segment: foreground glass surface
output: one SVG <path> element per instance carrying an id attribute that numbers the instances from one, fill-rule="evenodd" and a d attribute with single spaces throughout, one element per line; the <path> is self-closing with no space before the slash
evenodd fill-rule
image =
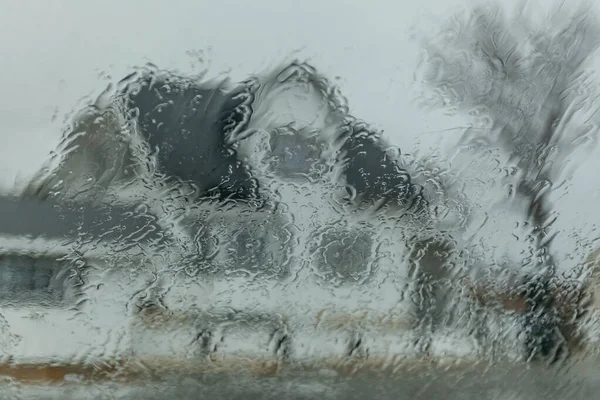
<path id="1" fill-rule="evenodd" d="M 245 77 L 184 73 L 147 64 L 119 77 L 65 120 L 61 143 L 40 170 L 0 196 L 0 374 L 6 383 L 0 390 L 8 398 L 281 398 L 461 398 L 512 399 L 593 398 L 597 390 L 597 250 L 593 227 L 584 238 L 582 224 L 558 211 L 557 204 L 575 188 L 581 169 L 593 164 L 597 137 L 596 78 L 591 69 L 600 37 L 599 25 L 590 8 L 559 9 L 542 21 L 533 21 L 527 8 L 512 12 L 487 4 L 444 18 L 436 30 L 415 37 L 424 54 L 414 66 L 419 110 L 451 112 L 467 121 L 447 147 L 441 137 L 430 143 L 432 150 L 403 151 L 401 136 L 393 140 L 355 114 L 351 99 L 315 64 L 293 59 L 246 73 Z M 585 196 L 593 200 L 597 190 L 587 170 Z"/>

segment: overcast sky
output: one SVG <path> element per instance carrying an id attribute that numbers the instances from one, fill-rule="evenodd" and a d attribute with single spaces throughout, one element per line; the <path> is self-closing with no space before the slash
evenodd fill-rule
<path id="1" fill-rule="evenodd" d="M 150 61 L 162 68 L 176 68 L 186 71 L 208 67 L 213 75 L 230 69 L 234 78 L 239 79 L 277 63 L 297 52 L 299 58 L 308 59 L 329 77 L 339 76 L 344 95 L 349 97 L 354 114 L 396 135 L 413 135 L 417 132 L 429 130 L 423 116 L 407 109 L 411 104 L 410 87 L 418 55 L 416 43 L 410 41 L 410 32 L 419 15 L 430 11 L 435 1 L 406 2 L 380 1 L 369 2 L 264 0 L 252 1 L 134 1 L 104 0 L 99 2 L 85 1 L 22 1 L 0 0 L 0 56 L 2 60 L 0 115 L 4 145 L 0 148 L 1 166 L 7 173 L 2 180 L 3 184 L 16 170 L 32 169 L 55 145 L 64 114 L 74 109 L 83 96 L 97 94 L 110 79 L 117 80 L 126 75 L 132 66 Z M 204 52 L 207 63 L 201 64 L 190 52 Z M 60 118 L 53 124 L 49 124 L 55 113 Z"/>

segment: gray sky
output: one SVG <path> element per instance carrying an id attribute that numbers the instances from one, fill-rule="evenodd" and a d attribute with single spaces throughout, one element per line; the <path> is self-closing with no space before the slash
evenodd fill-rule
<path id="1" fill-rule="evenodd" d="M 31 170 L 54 146 L 61 127 L 62 117 L 76 107 L 82 97 L 99 92 L 109 79 L 118 80 L 129 72 L 132 66 L 151 61 L 162 68 L 177 68 L 186 71 L 208 67 L 213 75 L 230 69 L 234 78 L 240 78 L 282 61 L 297 50 L 299 57 L 309 59 L 329 77 L 339 76 L 344 95 L 349 96 L 354 114 L 398 135 L 411 135 L 419 130 L 429 130 L 423 116 L 406 110 L 412 101 L 408 90 L 418 55 L 416 44 L 410 42 L 409 33 L 416 16 L 430 9 L 434 1 L 408 2 L 400 6 L 395 1 L 351 2 L 337 0 L 296 2 L 287 0 L 229 1 L 124 1 L 108 0 L 100 2 L 80 1 L 18 1 L 2 0 L 0 4 L 0 55 L 2 62 L 0 113 L 4 144 L 0 150 L 0 168 L 7 173 L 1 181 L 4 185 L 15 171 Z M 203 51 L 208 62 L 203 65 L 189 55 L 190 51 Z M 60 118 L 54 123 L 49 123 L 55 113 Z"/>

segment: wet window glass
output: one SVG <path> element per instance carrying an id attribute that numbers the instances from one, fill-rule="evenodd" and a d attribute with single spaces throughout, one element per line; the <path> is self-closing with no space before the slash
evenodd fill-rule
<path id="1" fill-rule="evenodd" d="M 597 172 L 600 81 L 595 71 L 600 43 L 600 7 L 593 3 L 424 1 L 413 4 L 329 1 L 296 3 L 267 0 L 234 3 L 162 2 L 42 2 L 25 1 L 0 3 L 2 65 L 0 111 L 0 332 L 0 398 L 29 399 L 313 398 L 336 399 L 596 399 L 600 390 L 597 376 L 600 312 Z"/>

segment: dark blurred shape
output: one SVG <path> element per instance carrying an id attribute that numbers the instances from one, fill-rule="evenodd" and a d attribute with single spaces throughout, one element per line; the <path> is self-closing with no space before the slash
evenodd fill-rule
<path id="1" fill-rule="evenodd" d="M 553 185 L 557 186 L 569 178 L 573 170 L 594 147 L 583 145 L 597 142 L 598 123 L 596 98 L 600 92 L 597 83 L 592 83 L 592 74 L 584 69 L 600 45 L 600 24 L 586 3 L 568 9 L 560 4 L 537 25 L 523 3 L 514 14 L 509 15 L 498 5 L 482 5 L 448 20 L 436 34 L 427 33 L 423 44 L 426 51 L 422 71 L 423 81 L 435 90 L 434 101 L 430 105 L 448 107 L 471 116 L 476 124 L 463 135 L 462 144 L 480 149 L 500 148 L 518 173 L 508 177 L 508 186 L 515 189 L 511 194 L 526 210 L 525 220 L 533 227 L 532 257 L 530 263 L 536 271 L 523 279 L 521 294 L 526 298 L 527 311 L 524 317 L 528 351 L 531 357 L 543 356 L 553 360 L 566 353 L 570 343 L 578 341 L 568 334 L 574 332 L 571 318 L 558 312 L 555 300 L 556 288 L 561 286 L 561 277 L 556 275 L 556 265 L 549 247 L 554 236 L 548 233 L 554 217 L 548 195 Z"/>
<path id="2" fill-rule="evenodd" d="M 134 207 L 130 207 L 115 205 L 103 205 L 95 207 L 88 205 L 39 200 L 34 198 L 22 198 L 0 197 L 0 235 L 21 236 L 29 238 L 41 238 L 69 241 L 74 240 L 80 236 L 111 242 L 125 241 L 160 242 L 163 238 L 164 232 L 156 222 L 156 218 L 151 215 L 137 211 Z"/>
<path id="3" fill-rule="evenodd" d="M 367 231 L 330 228 L 322 233 L 318 249 L 316 262 L 318 266 L 318 274 L 327 282 L 336 284 L 341 283 L 348 283 L 357 284 L 364 283 L 369 277 L 371 273 L 370 268 L 373 262 L 374 243 L 372 237 L 374 233 Z"/>
<path id="4" fill-rule="evenodd" d="M 145 75 L 132 86 L 133 90 L 125 92 L 127 109 L 132 110 L 136 118 L 141 136 L 146 140 L 151 152 L 157 152 L 158 166 L 167 176 L 195 183 L 202 192 L 212 192 L 223 198 L 246 198 L 254 196 L 256 185 L 246 167 L 237 159 L 235 151 L 224 143 L 228 130 L 243 129 L 243 122 L 247 120 L 252 96 L 244 86 L 231 89 L 222 84 L 215 86 L 169 76 L 158 77 Z"/>
<path id="5" fill-rule="evenodd" d="M 26 306 L 49 307 L 60 306 L 74 298 L 79 282 L 76 276 L 71 276 L 72 272 L 69 268 L 69 263 L 53 257 L 42 257 L 14 254 L 0 255 L 0 305 L 18 307 Z"/>

